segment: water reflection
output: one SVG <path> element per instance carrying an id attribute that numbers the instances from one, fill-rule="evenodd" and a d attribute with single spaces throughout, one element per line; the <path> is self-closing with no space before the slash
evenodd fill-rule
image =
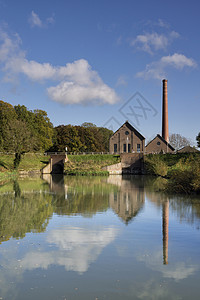
<path id="1" fill-rule="evenodd" d="M 36 251 L 27 253 L 21 262 L 23 269 L 27 270 L 31 270 L 39 268 L 46 269 L 52 265 L 64 266 L 67 271 L 73 271 L 77 272 L 81 274 L 87 271 L 90 264 L 96 260 L 104 248 L 114 240 L 118 233 L 118 229 L 110 227 L 104 228 L 95 228 L 91 229 L 89 228 L 69 226 L 64 226 L 66 227 L 53 230 L 47 235 L 47 242 L 53 246 L 53 250 L 48 249 L 48 251 Z"/>
<path id="2" fill-rule="evenodd" d="M 0 257 L 0 267 L 2 271 L 0 275 L 0 297 L 7 299 L 25 300 L 40 299 L 96 299 L 183 299 L 188 289 L 192 294 L 191 299 L 199 299 L 198 287 L 200 276 L 199 248 L 200 244 L 198 226 L 200 218 L 200 207 L 198 198 L 176 197 L 154 192 L 162 183 L 151 178 L 139 176 L 116 176 L 105 177 L 78 177 L 48 176 L 43 179 L 15 181 L 5 186 L 0 188 L 0 230 L 1 234 Z M 191 282 L 194 288 L 190 290 Z"/>
<path id="3" fill-rule="evenodd" d="M 162 206 L 162 223 L 163 241 L 163 263 L 164 265 L 168 264 L 168 236 L 169 218 L 169 200 L 166 201 L 165 200 Z"/>
<path id="4" fill-rule="evenodd" d="M 107 178 L 107 183 L 110 184 L 118 186 L 118 190 L 113 191 L 110 193 L 109 202 L 110 206 L 123 221 L 128 225 L 128 224 L 139 212 L 142 208 L 145 201 L 144 184 L 143 186 L 141 180 L 139 185 L 138 185 L 136 180 L 132 182 L 131 180 L 131 176 L 124 176 L 124 177 L 117 175 L 112 175 Z M 137 178 L 136 176 L 135 179 Z"/>

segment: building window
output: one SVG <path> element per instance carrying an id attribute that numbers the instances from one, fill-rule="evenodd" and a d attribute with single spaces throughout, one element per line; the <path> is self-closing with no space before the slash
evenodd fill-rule
<path id="1" fill-rule="evenodd" d="M 131 151 L 131 146 L 132 145 L 128 144 L 128 150 L 129 154 Z"/>
<path id="2" fill-rule="evenodd" d="M 140 144 L 137 144 L 137 152 L 141 152 L 140 151 L 141 147 L 140 149 Z"/>
<path id="3" fill-rule="evenodd" d="M 129 132 L 127 131 L 126 130 L 125 135 L 129 135 Z"/>
<path id="4" fill-rule="evenodd" d="M 157 143 L 157 145 L 160 145 L 161 144 L 159 140 Z"/>
<path id="5" fill-rule="evenodd" d="M 123 152 L 126 152 L 126 144 L 123 144 Z"/>
<path id="6" fill-rule="evenodd" d="M 114 153 L 118 152 L 117 151 L 117 144 L 114 144 Z"/>

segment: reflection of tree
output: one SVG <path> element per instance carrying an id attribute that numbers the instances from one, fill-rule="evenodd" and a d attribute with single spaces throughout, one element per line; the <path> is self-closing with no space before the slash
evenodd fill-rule
<path id="1" fill-rule="evenodd" d="M 170 199 L 170 208 L 176 213 L 180 220 L 180 222 L 185 221 L 190 224 L 196 224 L 197 228 L 199 228 L 200 222 L 200 203 L 199 198 L 198 198 L 195 196 L 191 197 L 193 196 L 187 197 L 189 196 L 177 196 Z"/>
<path id="2" fill-rule="evenodd" d="M 15 181 L 13 185 L 14 189 L 14 193 L 8 193 L 0 194 L 0 242 L 8 240 L 12 237 L 17 238 L 23 238 L 27 232 L 41 232 L 45 231 L 49 218 L 53 212 L 52 199 L 52 195 L 45 193 L 41 193 L 32 191 L 22 193 L 19 184 Z"/>
<path id="3" fill-rule="evenodd" d="M 58 214 L 62 215 L 79 214 L 90 216 L 94 214 L 99 211 L 104 211 L 108 209 L 109 203 L 109 196 L 110 188 L 102 177 L 80 177 L 76 176 L 74 177 L 70 176 L 66 176 L 63 181 L 61 178 L 59 181 L 57 176 L 50 176 L 48 180 L 52 192 L 56 193 L 54 205 L 54 211 Z"/>

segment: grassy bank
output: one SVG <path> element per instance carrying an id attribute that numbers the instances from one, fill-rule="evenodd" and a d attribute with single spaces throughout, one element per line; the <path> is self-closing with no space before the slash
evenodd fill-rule
<path id="1" fill-rule="evenodd" d="M 36 171 L 38 172 L 48 163 L 49 159 L 49 157 L 42 154 L 34 153 L 28 153 L 24 155 L 23 154 L 21 161 L 17 170 L 14 169 L 14 158 L 15 158 L 14 154 L 1 154 L 0 157 L 0 182 L 3 183 L 13 178 L 17 177 L 18 173 L 21 172 L 32 172 Z"/>
<path id="2" fill-rule="evenodd" d="M 104 154 L 104 155 L 99 154 L 95 154 L 93 155 L 70 155 L 68 156 L 69 160 L 65 165 L 64 173 L 68 175 L 108 175 L 108 171 L 103 171 L 102 168 L 106 166 L 118 163 L 120 159 L 119 156 L 115 155 Z"/>
<path id="3" fill-rule="evenodd" d="M 189 194 L 194 193 L 200 193 L 200 153 L 180 153 L 178 154 L 161 154 L 147 155 L 145 158 L 145 166 L 148 174 L 159 176 L 166 178 L 166 183 L 163 189 L 169 192 L 181 193 L 185 193 Z"/>

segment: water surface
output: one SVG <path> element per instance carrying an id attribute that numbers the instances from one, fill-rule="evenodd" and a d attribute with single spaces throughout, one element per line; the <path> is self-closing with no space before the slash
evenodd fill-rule
<path id="1" fill-rule="evenodd" d="M 0 299 L 25 300 L 39 299 L 44 300 L 50 300 L 79 299 L 83 300 L 100 299 L 200 299 L 200 260 L 199 256 L 200 242 L 200 198 L 194 197 L 171 196 L 156 192 L 155 188 L 162 183 L 146 176 L 121 176 L 115 175 L 107 177 L 55 177 L 47 176 L 43 179 L 24 179 L 10 183 L 0 188 Z"/>

